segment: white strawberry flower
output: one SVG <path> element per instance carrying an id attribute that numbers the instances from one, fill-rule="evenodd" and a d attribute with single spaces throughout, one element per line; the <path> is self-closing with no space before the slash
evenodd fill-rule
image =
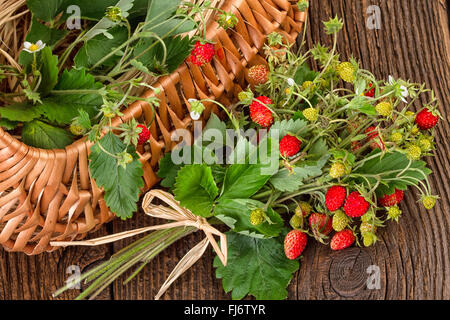
<path id="1" fill-rule="evenodd" d="M 287 82 L 289 86 L 294 86 L 295 84 L 295 83 L 294 79 L 290 78 L 289 79 L 288 77 Z"/>
<path id="2" fill-rule="evenodd" d="M 28 42 L 29 41 L 24 42 L 24 46 L 23 50 L 30 53 L 35 53 L 43 49 L 46 45 L 45 43 L 44 43 L 40 40 L 39 39 L 36 43 L 32 43 Z"/>
<path id="3" fill-rule="evenodd" d="M 407 103 L 406 97 L 407 98 L 409 93 L 407 88 L 406 87 L 402 85 L 398 86 L 398 85 L 393 77 L 393 76 L 390 75 L 388 81 L 390 85 L 395 85 L 396 83 L 400 91 L 401 99 L 404 103 Z"/>
<path id="4" fill-rule="evenodd" d="M 188 101 L 190 105 L 190 116 L 195 122 L 195 120 L 199 120 L 202 113 L 205 108 L 202 102 L 196 99 L 191 99 L 193 98 L 189 99 L 188 100 Z"/>
<path id="5" fill-rule="evenodd" d="M 190 114 L 191 119 L 195 121 L 195 120 L 199 120 L 201 115 L 198 113 L 194 111 L 191 111 Z"/>

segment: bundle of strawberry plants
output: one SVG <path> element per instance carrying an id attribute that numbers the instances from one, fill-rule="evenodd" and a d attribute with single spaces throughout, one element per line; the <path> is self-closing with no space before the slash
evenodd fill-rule
<path id="1" fill-rule="evenodd" d="M 422 85 L 399 79 L 377 80 L 369 71 L 362 69 L 356 60 L 341 61 L 336 49 L 337 35 L 344 23 L 336 18 L 324 23 L 325 30 L 334 40 L 332 49 L 317 45 L 306 51 L 301 47 L 296 54 L 281 34 L 270 34 L 265 47 L 266 64 L 252 66 L 246 75 L 251 85 L 239 94 L 239 101 L 232 105 L 225 106 L 215 101 L 190 100 L 191 108 L 201 113 L 204 103 L 216 103 L 224 112 L 224 122 L 214 114 L 192 144 L 183 143 L 161 160 L 159 174 L 162 186 L 170 190 L 181 205 L 196 215 L 227 229 L 228 259 L 226 266 L 217 258 L 214 262 L 217 277 L 221 279 L 225 292 L 232 292 L 233 299 L 240 299 L 250 294 L 259 299 L 283 299 L 287 297 L 286 287 L 299 266 L 299 260 L 308 243 L 315 240 L 335 250 L 342 250 L 352 246 L 366 247 L 376 245 L 378 230 L 391 221 L 400 222 L 403 214 L 399 206 L 406 192 L 413 192 L 426 209 L 432 209 L 438 197 L 431 194 L 427 177 L 431 172 L 422 158 L 432 155 L 434 148 L 434 128 L 439 121 L 438 103 L 433 93 Z M 121 269 L 129 260 L 123 257 L 137 246 L 133 245 L 112 258 L 110 263 L 90 272 L 96 274 L 90 279 L 101 279 L 106 274 L 120 274 L 140 259 Z M 418 114 L 411 109 L 418 104 L 419 98 L 429 98 L 429 102 L 421 106 Z M 98 280 L 88 290 L 85 297 L 102 283 Z M 317 72 L 308 67 L 311 62 L 318 66 Z"/>

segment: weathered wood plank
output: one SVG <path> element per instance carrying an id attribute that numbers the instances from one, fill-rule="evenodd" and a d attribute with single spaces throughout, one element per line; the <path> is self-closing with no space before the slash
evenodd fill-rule
<path id="1" fill-rule="evenodd" d="M 390 223 L 388 227 L 379 232 L 380 241 L 375 247 L 367 249 L 355 248 L 336 253 L 322 245 L 310 243 L 305 251 L 300 270 L 289 287 L 289 299 L 450 299 L 450 260 L 448 247 L 450 224 L 450 188 L 448 176 L 450 147 L 449 142 L 450 130 L 448 113 L 450 106 L 450 45 L 448 11 L 448 1 L 402 0 L 383 1 L 379 0 L 312 0 L 306 38 L 308 47 L 319 41 L 330 46 L 331 42 L 322 30 L 321 22 L 337 14 L 345 20 L 345 27 L 339 38 L 338 48 L 343 60 L 353 56 L 361 61 L 363 67 L 373 71 L 376 77 L 387 79 L 388 75 L 410 79 L 417 82 L 426 82 L 428 86 L 434 89 L 441 102 L 441 112 L 448 121 L 442 121 L 437 131 L 436 140 L 438 147 L 435 158 L 427 160 L 434 173 L 430 182 L 434 193 L 439 194 L 442 198 L 434 210 L 428 212 L 416 204 L 417 194 L 413 189 L 409 191 L 402 207 L 404 215 L 399 224 Z M 47 299 L 56 288 L 61 286 L 66 278 L 65 269 L 71 265 L 79 265 L 83 268 L 108 256 L 131 241 L 127 240 L 113 245 L 88 249 L 72 248 L 36 257 L 0 252 L 0 299 Z M 101 298 L 124 299 L 152 299 L 170 272 L 182 256 L 203 237 L 200 232 L 176 243 L 153 261 L 128 285 L 122 286 L 123 277 L 112 285 Z M 229 295 L 224 294 L 219 280 L 215 279 L 212 264 L 214 256 L 212 250 L 208 250 L 203 258 L 174 283 L 163 299 L 230 299 Z M 102 231 L 117 232 L 157 222 L 145 216 L 141 212 L 128 222 L 116 221 Z M 369 5 L 378 5 L 381 10 L 381 30 L 369 30 L 366 25 L 367 15 L 366 10 Z M 365 272 L 371 264 L 380 267 L 381 285 L 379 290 L 367 290 L 366 282 L 369 275 Z M 70 298 L 77 294 L 75 290 L 63 297 Z"/>

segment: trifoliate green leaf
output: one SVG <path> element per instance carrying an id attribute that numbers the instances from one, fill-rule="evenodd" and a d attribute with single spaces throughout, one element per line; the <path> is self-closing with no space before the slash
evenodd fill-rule
<path id="1" fill-rule="evenodd" d="M 219 191 L 213 178 L 211 168 L 206 165 L 189 165 L 180 169 L 177 175 L 174 192 L 176 200 L 180 201 L 180 205 L 190 210 L 195 214 L 204 217 L 208 217 L 212 215 L 212 208 L 214 201 L 217 196 Z"/>
<path id="2" fill-rule="evenodd" d="M 45 47 L 42 51 L 40 56 L 41 64 L 40 70 L 41 76 L 41 81 L 38 90 L 39 93 L 43 96 L 47 95 L 56 85 L 58 81 L 58 66 L 57 68 L 58 61 L 58 57 L 52 54 L 50 47 Z"/>
<path id="3" fill-rule="evenodd" d="M 163 179 L 161 182 L 162 187 L 171 188 L 174 186 L 178 172 L 181 168 L 184 165 L 180 165 L 174 164 L 171 158 L 171 153 L 166 153 L 162 159 L 160 161 L 159 166 L 159 170 L 157 173 L 158 176 Z"/>
<path id="4" fill-rule="evenodd" d="M 221 199 L 214 209 L 214 215 L 226 224 L 236 232 L 252 237 L 263 238 L 275 237 L 279 235 L 283 227 L 283 221 L 279 214 L 270 208 L 268 208 L 266 213 L 270 220 L 259 225 L 255 226 L 250 223 L 250 214 L 253 208 L 264 208 L 264 203 L 254 200 L 240 198 L 242 199 Z"/>
<path id="5" fill-rule="evenodd" d="M 102 97 L 98 94 L 94 93 L 82 94 L 74 94 L 64 93 L 58 94 L 54 93 L 43 100 L 41 105 L 36 106 L 39 112 L 45 115 L 51 121 L 61 124 L 70 124 L 73 119 L 79 115 L 79 110 L 84 110 L 90 115 L 91 119 L 97 112 L 102 103 Z M 81 90 L 85 89 L 90 90 L 97 90 L 102 87 L 101 83 L 95 81 L 94 77 L 90 74 L 86 73 L 85 69 L 72 69 L 69 71 L 65 70 L 54 89 L 55 93 L 59 90 Z"/>
<path id="6" fill-rule="evenodd" d="M 250 198 L 252 196 L 265 185 L 268 180 L 270 179 L 271 175 L 266 175 L 262 174 L 265 166 L 261 164 L 235 164 L 228 167 L 225 175 L 223 189 L 220 199 Z"/>
<path id="7" fill-rule="evenodd" d="M 227 266 L 225 268 L 218 257 L 214 260 L 214 267 L 216 267 L 216 277 L 222 280 L 222 284 L 226 293 L 232 291 L 232 299 L 241 299 L 250 294 L 261 300 L 281 300 L 287 298 L 288 293 L 286 289 L 294 274 L 299 269 L 299 262 L 294 260 L 290 260 L 285 257 L 283 246 L 280 239 L 258 239 L 248 237 L 231 232 L 227 232 L 228 256 Z"/>
<path id="8" fill-rule="evenodd" d="M 285 135 L 289 133 L 290 134 L 301 135 L 306 133 L 305 127 L 309 124 L 305 121 L 300 119 L 296 120 L 290 119 L 291 120 L 276 121 L 271 127 L 270 131 L 278 130 L 280 139 L 282 139 Z"/>
<path id="9" fill-rule="evenodd" d="M 49 149 L 62 149 L 73 142 L 73 137 L 70 133 L 63 129 L 55 127 L 38 120 L 33 120 L 33 121 L 24 123 L 22 131 L 22 139 L 25 144 L 38 148 Z"/>
<path id="10" fill-rule="evenodd" d="M 426 167 L 426 163 L 422 161 L 412 161 L 410 162 L 404 154 L 399 152 L 393 152 L 383 156 L 381 155 L 367 161 L 360 167 L 355 170 L 352 174 L 363 175 L 366 177 L 357 177 L 357 182 L 366 185 L 370 183 L 370 189 L 376 184 L 378 177 L 380 180 L 380 184 L 376 191 L 378 195 L 391 194 L 395 192 L 395 189 L 405 190 L 409 185 L 419 185 L 417 180 L 424 180 L 432 171 Z M 366 157 L 369 158 L 379 153 L 379 150 L 376 150 Z"/>
<path id="11" fill-rule="evenodd" d="M 139 198 L 140 189 L 144 187 L 142 163 L 141 164 L 136 153 L 130 145 L 127 152 L 132 155 L 133 159 L 131 163 L 127 164 L 125 168 L 119 165 L 117 159 L 106 153 L 101 150 L 97 143 L 100 143 L 105 150 L 114 155 L 121 153 L 126 149 L 126 145 L 115 135 L 108 133 L 98 142 L 91 148 L 90 161 L 89 167 L 92 176 L 96 181 L 99 188 L 103 187 L 105 191 L 105 201 L 110 210 L 122 219 L 130 218 L 137 209 L 137 202 Z"/>
<path id="12" fill-rule="evenodd" d="M 0 121 L 0 127 L 3 127 L 4 129 L 11 130 L 16 128 L 19 123 L 19 122 L 16 121 L 12 121 L 4 118 L 1 118 Z"/>
<path id="13" fill-rule="evenodd" d="M 291 173 L 286 169 L 282 169 L 269 180 L 272 185 L 278 190 L 282 192 L 293 192 L 297 190 L 302 185 L 303 185 L 305 180 L 311 178 L 319 176 L 322 174 L 322 168 L 328 159 L 328 155 L 323 157 L 323 161 L 317 162 L 311 165 L 300 165 L 293 168 L 293 173 Z"/>
<path id="14" fill-rule="evenodd" d="M 66 0 L 27 0 L 27 6 L 34 16 L 46 22 L 52 21 L 59 13 L 65 9 L 64 7 Z"/>
<path id="15" fill-rule="evenodd" d="M 10 105 L 4 107 L 0 107 L 0 117 L 12 121 L 27 122 L 40 117 L 41 113 L 37 109 L 32 106 L 25 103 L 18 103 Z"/>
<path id="16" fill-rule="evenodd" d="M 128 39 L 128 32 L 126 27 L 116 26 L 108 31 L 108 34 L 113 38 L 109 38 L 103 34 L 98 34 L 91 39 L 85 42 L 78 52 L 74 59 L 75 64 L 77 68 L 84 67 L 89 68 L 96 64 L 99 60 L 103 59 L 106 55 L 110 54 L 113 49 L 118 47 Z M 110 67 L 115 65 L 122 56 L 114 55 L 100 64 L 102 66 L 106 66 Z"/>

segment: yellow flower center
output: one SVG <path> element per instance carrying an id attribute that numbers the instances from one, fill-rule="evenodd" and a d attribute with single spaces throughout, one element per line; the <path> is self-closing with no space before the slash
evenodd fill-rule
<path id="1" fill-rule="evenodd" d="M 39 46 L 35 44 L 32 44 L 29 48 L 30 51 L 35 51 L 39 50 Z"/>

